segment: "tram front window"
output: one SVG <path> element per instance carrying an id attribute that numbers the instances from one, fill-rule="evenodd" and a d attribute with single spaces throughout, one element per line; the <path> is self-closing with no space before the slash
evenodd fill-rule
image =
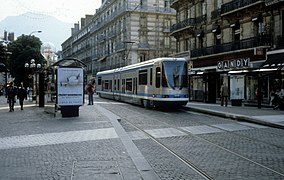
<path id="1" fill-rule="evenodd" d="M 179 88 L 177 89 L 182 89 L 183 87 L 187 87 L 187 64 L 188 63 L 180 61 L 170 62 L 165 61 L 167 62 L 163 62 L 163 75 L 166 80 L 163 80 L 163 84 L 162 82 L 163 87 L 168 87 L 168 86 L 174 89 Z M 165 83 L 166 82 L 168 83 Z"/>

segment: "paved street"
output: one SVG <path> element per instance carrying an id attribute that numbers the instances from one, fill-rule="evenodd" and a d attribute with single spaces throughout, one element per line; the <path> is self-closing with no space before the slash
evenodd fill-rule
<path id="1" fill-rule="evenodd" d="M 283 111 L 274 111 L 270 109 L 251 107 L 222 107 L 217 104 L 189 103 L 186 110 L 169 112 L 149 110 L 133 105 L 102 99 L 95 96 L 95 106 L 83 105 L 80 109 L 79 117 L 67 118 L 62 118 L 60 112 L 55 115 L 44 112 L 44 108 L 37 107 L 32 102 L 26 101 L 22 112 L 17 104 L 14 112 L 8 112 L 8 105 L 2 95 L 0 101 L 0 179 L 113 179 L 208 179 L 187 164 L 181 162 L 178 157 L 190 162 L 200 168 L 213 179 L 235 179 L 234 177 L 241 179 L 245 176 L 251 179 L 265 179 L 269 177 L 273 179 L 284 179 L 283 164 L 284 147 L 283 140 L 283 130 L 279 129 L 284 124 Z M 265 127 L 265 124 L 280 127 L 276 128 Z M 252 124 L 251 121 L 258 121 L 259 124 Z M 228 164 L 222 168 L 219 164 Z M 201 114 L 201 112 L 208 113 L 208 115 Z"/>

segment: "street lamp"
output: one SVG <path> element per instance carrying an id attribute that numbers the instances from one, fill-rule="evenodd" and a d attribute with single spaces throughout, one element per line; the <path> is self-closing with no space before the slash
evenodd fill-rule
<path id="1" fill-rule="evenodd" d="M 35 77 L 35 83 L 33 80 L 33 88 L 35 91 L 36 92 L 32 94 L 35 94 L 36 102 L 37 104 L 37 74 L 33 73 L 36 72 L 38 72 L 34 70 L 41 69 L 42 65 L 38 63 L 37 65 L 34 59 L 31 59 L 29 63 L 25 63 L 24 66 L 26 68 L 30 68 L 32 71 L 32 75 L 35 75 L 36 79 Z"/>
<path id="2" fill-rule="evenodd" d="M 29 34 L 30 37 L 33 33 L 41 33 L 43 31 L 39 30 L 38 31 L 34 31 Z"/>

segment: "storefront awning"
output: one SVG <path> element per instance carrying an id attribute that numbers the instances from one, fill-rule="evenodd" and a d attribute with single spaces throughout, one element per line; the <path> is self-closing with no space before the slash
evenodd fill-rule
<path id="1" fill-rule="evenodd" d="M 284 65 L 284 53 L 278 53 L 276 54 L 268 54 L 267 56 L 267 60 L 263 63 L 262 67 L 265 68 L 270 68 L 283 67 Z"/>

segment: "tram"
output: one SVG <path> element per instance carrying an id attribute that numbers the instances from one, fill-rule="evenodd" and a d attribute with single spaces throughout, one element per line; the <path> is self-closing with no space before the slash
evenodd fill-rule
<path id="1" fill-rule="evenodd" d="M 145 108 L 162 107 L 180 107 L 187 104 L 188 100 L 188 78 L 187 61 L 183 58 L 158 58 L 115 69 L 98 72 L 96 75 L 96 91 L 99 96 L 103 98 L 107 98 L 144 106 Z"/>

